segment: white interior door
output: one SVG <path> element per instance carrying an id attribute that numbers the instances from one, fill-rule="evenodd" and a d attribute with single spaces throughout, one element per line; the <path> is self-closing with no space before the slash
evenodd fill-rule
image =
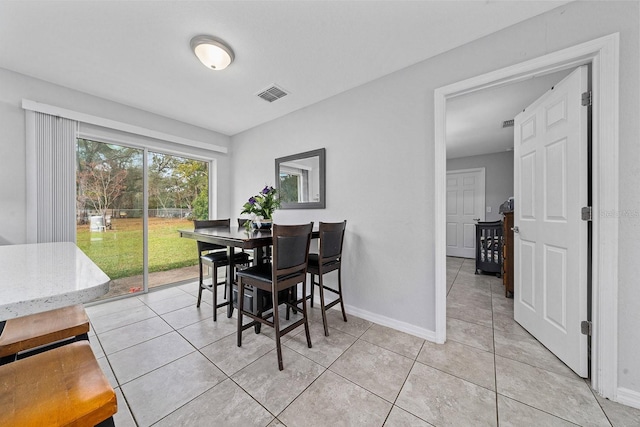
<path id="1" fill-rule="evenodd" d="M 468 258 L 475 258 L 475 227 L 476 221 L 484 221 L 485 187 L 485 168 L 478 169 L 447 171 L 447 256 L 452 256 Z"/>
<path id="2" fill-rule="evenodd" d="M 578 68 L 516 117 L 515 122 L 514 149 L 515 153 L 514 178 L 515 207 L 514 224 L 517 228 L 514 234 L 514 319 L 519 323 L 580 376 L 586 377 L 588 372 L 587 336 L 581 334 L 580 322 L 587 319 L 587 223 L 581 220 L 581 208 L 587 205 L 587 107 L 581 105 L 581 94 L 587 91 L 588 75 L 586 66 Z"/>

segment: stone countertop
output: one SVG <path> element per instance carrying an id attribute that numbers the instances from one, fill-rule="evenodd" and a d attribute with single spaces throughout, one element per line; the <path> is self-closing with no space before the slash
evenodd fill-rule
<path id="1" fill-rule="evenodd" d="M 46 243 L 0 246 L 0 321 L 90 301 L 106 293 L 109 288 L 110 278 L 73 243 L 62 242 L 60 243 Z"/>

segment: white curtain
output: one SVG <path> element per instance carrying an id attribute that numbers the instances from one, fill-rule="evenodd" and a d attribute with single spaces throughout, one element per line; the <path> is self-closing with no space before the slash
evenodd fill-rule
<path id="1" fill-rule="evenodd" d="M 33 111 L 26 111 L 26 134 L 27 150 L 26 154 L 27 182 L 27 242 L 32 243 L 59 242 L 76 242 L 76 204 L 75 150 L 78 125 L 76 121 Z"/>

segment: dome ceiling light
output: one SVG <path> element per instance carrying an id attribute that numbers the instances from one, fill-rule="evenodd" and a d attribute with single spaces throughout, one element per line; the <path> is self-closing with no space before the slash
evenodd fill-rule
<path id="1" fill-rule="evenodd" d="M 218 71 L 224 69 L 232 63 L 235 57 L 232 49 L 223 41 L 215 37 L 207 35 L 199 35 L 192 38 L 190 42 L 191 47 L 197 57 L 207 68 Z"/>

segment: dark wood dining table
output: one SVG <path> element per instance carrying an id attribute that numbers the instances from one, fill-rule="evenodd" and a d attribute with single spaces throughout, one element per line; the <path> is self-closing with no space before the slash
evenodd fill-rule
<path id="1" fill-rule="evenodd" d="M 227 317 L 231 317 L 233 313 L 233 306 L 232 302 L 233 290 L 234 253 L 237 248 L 254 251 L 254 264 L 262 263 L 264 250 L 272 245 L 272 231 L 269 229 L 251 229 L 247 230 L 244 226 L 231 226 L 228 228 L 221 227 L 213 228 L 202 228 L 191 230 L 178 230 L 181 237 L 188 238 L 203 242 L 215 244 L 227 247 L 227 254 L 228 262 L 226 272 L 226 280 L 227 298 L 230 303 L 227 307 Z M 312 238 L 318 238 L 319 234 L 318 229 L 316 224 L 312 233 Z"/>

